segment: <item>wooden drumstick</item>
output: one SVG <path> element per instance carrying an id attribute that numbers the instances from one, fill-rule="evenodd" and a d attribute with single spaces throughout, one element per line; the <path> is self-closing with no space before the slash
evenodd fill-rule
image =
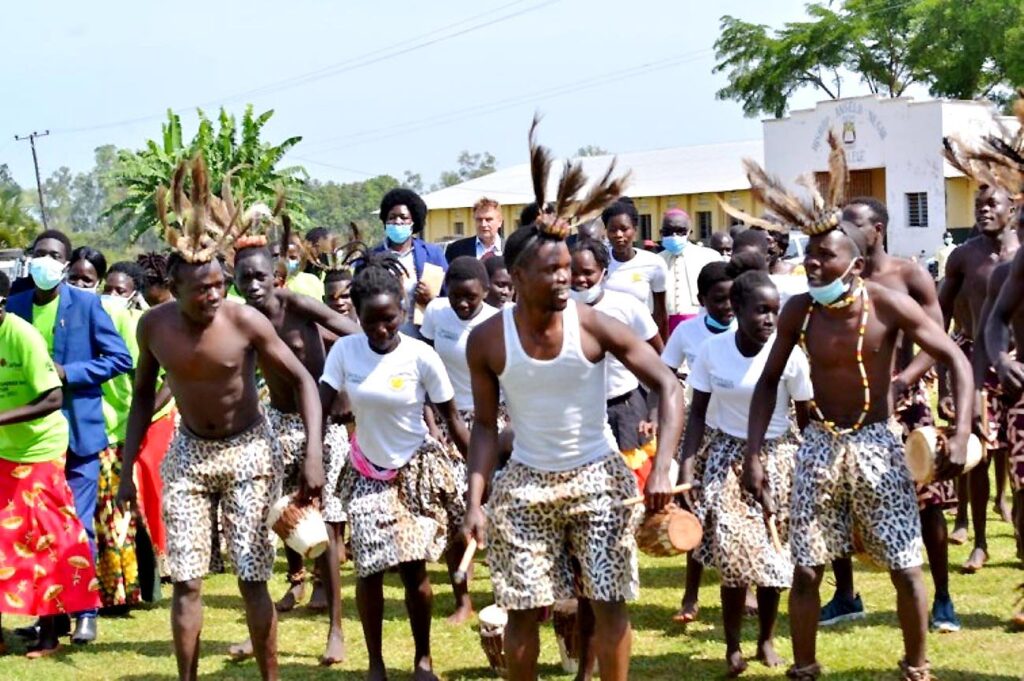
<path id="1" fill-rule="evenodd" d="M 696 482 L 691 483 L 685 483 L 677 485 L 671 488 L 670 493 L 673 494 L 678 494 L 701 486 Z M 641 504 L 644 500 L 645 496 L 641 495 L 639 496 L 631 497 L 626 499 L 621 502 L 621 505 L 625 507 Z"/>
<path id="2" fill-rule="evenodd" d="M 767 523 L 773 547 L 777 552 L 782 553 L 783 549 L 778 533 L 776 518 L 774 514 L 768 516 L 768 520 Z"/>
<path id="3" fill-rule="evenodd" d="M 462 583 L 466 581 L 467 573 L 478 546 L 476 538 L 470 538 L 467 544 L 465 551 L 459 564 L 458 568 L 453 576 L 455 583 Z"/>

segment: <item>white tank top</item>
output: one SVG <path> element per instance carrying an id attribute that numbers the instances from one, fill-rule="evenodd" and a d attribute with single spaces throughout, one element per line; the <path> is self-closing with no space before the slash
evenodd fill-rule
<path id="1" fill-rule="evenodd" d="M 580 467 L 617 451 L 613 434 L 607 422 L 605 394 L 605 359 L 592 364 L 583 354 L 579 318 L 575 302 L 570 300 L 562 314 L 563 330 L 562 346 L 558 356 L 550 360 L 538 360 L 528 356 L 520 343 L 512 308 L 502 309 L 505 349 L 505 365 L 499 380 L 504 393 L 510 419 L 515 431 L 512 460 L 543 471 L 564 471 Z"/>

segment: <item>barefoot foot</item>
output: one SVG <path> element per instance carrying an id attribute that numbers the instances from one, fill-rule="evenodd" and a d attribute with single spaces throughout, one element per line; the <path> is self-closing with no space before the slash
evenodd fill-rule
<path id="1" fill-rule="evenodd" d="M 251 639 L 248 639 L 241 643 L 233 644 L 228 648 L 228 654 L 230 659 L 237 662 L 251 658 L 254 654 Z"/>
<path id="2" fill-rule="evenodd" d="M 293 583 L 279 601 L 275 605 L 275 609 L 280 613 L 290 612 L 300 601 L 304 599 L 306 591 L 306 587 L 304 582 L 300 583 Z"/>
<path id="3" fill-rule="evenodd" d="M 750 617 L 756 617 L 759 611 L 759 607 L 757 601 L 755 592 L 748 589 L 745 601 L 745 616 Z"/>
<path id="4" fill-rule="evenodd" d="M 673 621 L 677 623 L 684 624 L 691 622 L 696 621 L 698 617 L 700 608 L 698 602 L 689 603 L 683 602 L 680 609 L 673 617 Z"/>
<path id="5" fill-rule="evenodd" d="M 998 499 L 994 504 L 993 511 L 1005 522 L 1013 524 L 1013 517 L 1010 506 L 1005 499 Z"/>
<path id="6" fill-rule="evenodd" d="M 966 527 L 956 527 L 948 536 L 948 543 L 955 545 L 962 545 L 968 541 L 968 531 Z"/>
<path id="7" fill-rule="evenodd" d="M 324 654 L 320 659 L 320 666 L 330 666 L 344 662 L 346 653 L 344 638 L 343 634 L 340 630 L 336 631 L 329 631 L 326 649 Z"/>
<path id="8" fill-rule="evenodd" d="M 450 625 L 458 626 L 463 624 L 470 620 L 473 616 L 475 614 L 471 604 L 468 604 L 460 607 L 446 619 L 447 623 Z"/>
<path id="9" fill-rule="evenodd" d="M 727 653 L 726 660 L 728 668 L 728 677 L 737 677 L 746 671 L 748 665 L 740 650 L 738 650 Z"/>
<path id="10" fill-rule="evenodd" d="M 775 650 L 772 641 L 766 641 L 758 644 L 756 658 L 758 660 L 768 667 L 774 667 L 781 666 L 784 662 Z"/>
<path id="11" fill-rule="evenodd" d="M 988 555 L 986 550 L 976 546 L 971 553 L 968 559 L 961 568 L 961 572 L 965 574 L 974 574 L 983 568 L 988 559 Z"/>
<path id="12" fill-rule="evenodd" d="M 429 657 L 428 657 L 421 660 L 416 666 L 412 677 L 413 681 L 440 681 L 439 677 L 436 676 L 432 670 L 432 663 Z"/>
<path id="13" fill-rule="evenodd" d="M 306 606 L 308 610 L 319 612 L 326 611 L 328 607 L 327 592 L 322 582 L 316 581 L 314 585 L 310 600 Z"/>

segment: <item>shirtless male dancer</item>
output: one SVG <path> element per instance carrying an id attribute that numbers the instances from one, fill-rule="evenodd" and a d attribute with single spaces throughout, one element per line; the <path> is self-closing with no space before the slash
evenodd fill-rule
<path id="1" fill-rule="evenodd" d="M 361 332 L 359 324 L 346 315 L 339 314 L 323 303 L 308 296 L 274 286 L 274 261 L 266 244 L 255 237 L 253 245 L 237 249 L 234 260 L 235 286 L 249 304 L 269 319 L 278 335 L 313 377 L 323 374 L 325 354 L 319 326 L 338 337 Z M 344 661 L 345 649 L 341 618 L 340 579 L 339 564 L 345 515 L 335 490 L 348 448 L 348 438 L 343 426 L 329 424 L 324 431 L 324 462 L 326 482 L 321 507 L 328 530 L 328 549 L 317 560 L 320 578 L 325 585 L 330 624 L 326 650 L 319 663 L 326 666 Z M 282 448 L 286 465 L 284 493 L 293 492 L 299 465 L 305 446 L 305 432 L 290 376 L 275 373 L 271 367 L 261 367 L 270 394 L 267 416 Z M 302 556 L 286 547 L 290 588 L 275 609 L 284 612 L 294 607 L 304 586 L 305 574 Z M 233 657 L 240 658 L 253 654 L 250 640 L 231 649 Z M 324 607 L 314 602 L 324 595 L 315 592 L 310 607 Z"/>
<path id="2" fill-rule="evenodd" d="M 884 247 L 889 214 L 884 204 L 871 197 L 853 198 L 843 210 L 842 218 L 862 231 L 867 248 L 861 278 L 910 296 L 937 324 L 942 325 L 942 312 L 939 306 L 934 282 L 928 272 L 917 263 L 887 254 Z M 949 593 L 947 527 L 942 511 L 956 506 L 956 481 L 944 480 L 917 487 L 917 493 L 923 539 L 935 588 L 931 627 L 944 632 L 957 631 L 960 627 Z M 906 374 L 914 354 L 914 344 L 905 336 L 897 347 L 892 390 L 896 418 L 903 428 L 903 440 L 916 428 L 934 425 L 929 396 L 924 381 Z M 822 610 L 821 626 L 864 616 L 863 605 L 854 590 L 852 562 L 849 556 L 833 560 L 837 594 Z"/>
<path id="3" fill-rule="evenodd" d="M 167 534 L 167 565 L 173 585 L 171 622 L 179 679 L 197 679 L 202 621 L 201 584 L 209 566 L 211 541 L 210 507 L 220 497 L 227 539 L 236 572 L 259 670 L 263 679 L 278 679 L 276 613 L 266 585 L 273 571 L 275 546 L 264 522 L 283 474 L 276 451 L 276 436 L 260 409 L 255 372 L 256 364 L 290 384 L 308 436 L 299 484 L 299 499 L 306 502 L 319 496 L 323 485 L 321 409 L 315 381 L 260 312 L 225 300 L 224 271 L 214 256 L 232 234 L 228 224 L 218 223 L 223 237 L 214 242 L 205 223 L 216 215 L 201 159 L 192 162 L 193 205 L 188 205 L 181 188 L 183 168 L 175 172 L 175 213 L 188 216 L 168 263 L 174 301 L 149 309 L 138 324 L 139 356 L 124 453 L 124 469 L 130 472 L 154 413 L 158 371 L 165 370 L 182 422 L 160 468 L 164 482 L 163 511 Z M 132 474 L 122 474 L 117 503 L 122 510 L 136 499 Z"/>
<path id="4" fill-rule="evenodd" d="M 996 511 L 1005 517 L 1003 490 L 1006 473 L 1007 444 L 1006 440 L 1007 408 L 983 347 L 973 343 L 982 321 L 981 315 L 991 275 L 997 264 L 1010 261 L 1018 249 L 1019 241 L 1013 227 L 1015 209 L 1006 191 L 1000 187 L 982 185 L 975 198 L 975 214 L 978 234 L 955 249 L 948 258 L 945 276 L 939 290 L 939 302 L 947 328 L 958 299 L 966 298 L 970 317 L 955 340 L 975 366 L 975 376 L 986 376 L 985 387 L 988 392 L 988 439 L 986 460 L 968 474 L 971 519 L 974 529 L 974 548 L 961 570 L 966 573 L 973 573 L 982 568 L 988 559 L 987 534 L 987 506 L 990 494 L 988 461 L 995 458 L 997 487 Z"/>
<path id="5" fill-rule="evenodd" d="M 792 297 L 779 318 L 778 335 L 753 396 L 744 471 L 744 486 L 758 499 L 764 498 L 764 471 L 758 458 L 775 400 L 778 383 L 792 350 L 799 342 L 808 354 L 815 397 L 811 404 L 812 419 L 796 457 L 791 508 L 791 544 L 795 568 L 790 603 L 794 664 L 787 676 L 809 681 L 822 673 L 816 658 L 816 638 L 820 609 L 819 591 L 825 563 L 853 552 L 853 529 L 859 530 L 869 555 L 888 567 L 897 593 L 897 611 L 903 632 L 905 655 L 900 663 L 904 679 L 931 679 L 926 655 L 927 601 L 921 571 L 921 532 L 914 486 L 904 462 L 902 444 L 889 427 L 891 366 L 901 332 L 931 356 L 950 366 L 954 380 L 957 431 L 949 438 L 949 458 L 940 462 L 940 479 L 948 478 L 962 470 L 971 420 L 972 388 L 970 365 L 948 336 L 910 296 L 861 277 L 867 245 L 862 232 L 851 223 L 841 222 L 834 228 L 813 224 L 804 263 L 811 292 Z M 863 385 L 863 393 L 849 387 Z"/>

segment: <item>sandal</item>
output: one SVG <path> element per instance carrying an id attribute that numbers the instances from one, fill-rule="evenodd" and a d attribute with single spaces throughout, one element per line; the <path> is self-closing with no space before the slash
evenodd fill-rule
<path id="1" fill-rule="evenodd" d="M 930 672 L 930 663 L 926 660 L 922 666 L 918 667 L 910 667 L 905 658 L 900 660 L 899 667 L 902 673 L 902 677 L 903 681 L 932 681 L 933 678 Z"/>
<path id="2" fill-rule="evenodd" d="M 786 677 L 798 681 L 815 681 L 822 674 L 823 670 L 822 666 L 818 662 L 813 663 L 802 667 L 798 667 L 794 664 L 786 670 Z"/>
<path id="3" fill-rule="evenodd" d="M 681 607 L 672 617 L 672 621 L 678 624 L 687 624 L 696 621 L 699 616 L 700 607 L 699 604 L 694 604 L 692 610 L 688 610 L 684 607 Z"/>

